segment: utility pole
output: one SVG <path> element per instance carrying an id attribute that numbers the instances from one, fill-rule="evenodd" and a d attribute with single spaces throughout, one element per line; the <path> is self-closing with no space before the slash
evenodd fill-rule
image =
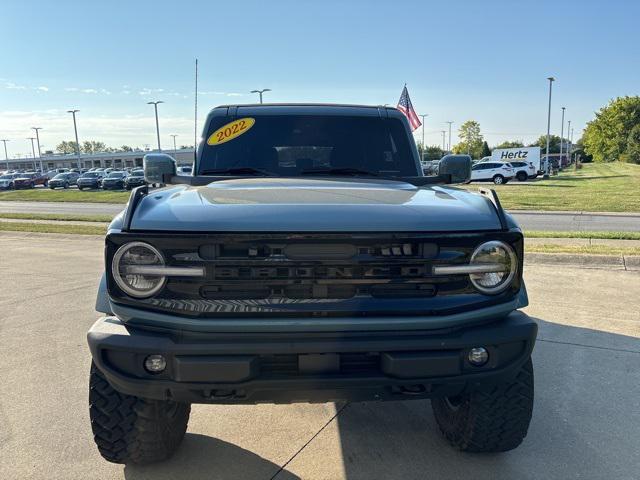
<path id="1" fill-rule="evenodd" d="M 552 89 L 552 85 L 555 80 L 555 77 L 548 77 L 547 80 L 549 80 L 549 87 L 548 110 L 547 137 L 546 140 L 546 159 L 545 172 L 543 176 L 544 180 L 549 178 L 549 173 L 550 159 L 549 155 L 550 143 L 550 129 L 551 107 Z"/>
<path id="2" fill-rule="evenodd" d="M 33 170 L 35 170 L 36 169 L 35 164 L 35 153 L 34 140 L 37 138 L 33 137 L 27 137 L 27 139 L 31 141 L 32 151 L 33 166 Z"/>
<path id="3" fill-rule="evenodd" d="M 7 165 L 7 170 L 9 170 L 9 162 L 7 150 L 6 142 L 11 141 L 8 139 L 3 139 L 1 140 L 4 144 L 4 148 L 6 165 Z"/>
<path id="4" fill-rule="evenodd" d="M 261 105 L 263 102 L 263 93 L 266 92 L 271 91 L 271 89 L 265 88 L 267 89 L 257 90 L 253 90 L 249 93 L 258 93 L 259 95 L 259 99 Z"/>
<path id="5" fill-rule="evenodd" d="M 561 126 L 560 145 L 559 170 L 562 170 L 562 163 L 563 145 L 564 141 L 563 137 L 564 133 L 563 127 L 564 128 L 565 107 L 562 107 L 562 115 Z"/>
<path id="6" fill-rule="evenodd" d="M 67 112 L 72 114 L 73 118 L 75 136 L 76 148 L 77 160 L 78 170 L 81 171 L 80 156 L 80 147 L 78 137 L 77 128 L 76 117 L 76 113 L 80 111 L 76 109 L 72 110 L 67 111 Z"/>
<path id="7" fill-rule="evenodd" d="M 158 104 L 165 103 L 162 101 L 149 101 L 151 102 L 147 102 L 147 104 L 152 105 L 154 105 L 155 113 L 156 128 L 157 134 L 157 139 L 158 151 L 163 151 L 161 150 L 160 135 L 159 130 L 158 111 L 158 107 L 157 109 Z"/>
<path id="8" fill-rule="evenodd" d="M 174 157 L 177 153 L 176 140 L 177 134 L 172 134 L 170 135 L 173 139 L 174 153 Z"/>
<path id="9" fill-rule="evenodd" d="M 442 146 L 443 154 L 446 150 L 445 140 L 446 136 L 446 131 L 444 130 L 441 131 L 442 135 Z"/>
<path id="10" fill-rule="evenodd" d="M 423 115 L 418 115 L 423 118 L 422 119 L 422 152 L 421 161 L 424 162 L 425 150 L 426 150 L 425 143 L 425 117 L 429 116 L 427 115 L 429 114 L 421 114 Z"/>
<path id="11" fill-rule="evenodd" d="M 444 123 L 447 123 L 449 126 L 449 139 L 448 144 L 447 153 L 451 153 L 451 129 L 453 121 L 448 121 Z"/>
<path id="12" fill-rule="evenodd" d="M 570 159 L 572 147 L 572 140 L 571 136 L 572 132 L 571 127 L 571 122 L 572 121 L 568 120 L 567 134 L 568 138 L 568 146 L 567 153 L 569 157 L 569 161 Z"/>
<path id="13" fill-rule="evenodd" d="M 40 166 L 40 172 L 44 174 L 43 167 L 43 166 L 41 154 L 41 149 L 39 137 L 39 130 L 43 129 L 41 128 L 43 127 L 32 127 L 32 130 L 34 130 L 36 134 L 37 145 L 38 149 L 38 155 Z"/>

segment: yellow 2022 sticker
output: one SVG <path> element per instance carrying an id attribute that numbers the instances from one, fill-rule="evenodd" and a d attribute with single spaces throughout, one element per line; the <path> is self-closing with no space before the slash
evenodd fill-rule
<path id="1" fill-rule="evenodd" d="M 211 134 L 207 140 L 207 144 L 213 146 L 222 144 L 234 139 L 248 131 L 255 123 L 255 118 L 246 117 L 231 122 L 224 125 Z"/>

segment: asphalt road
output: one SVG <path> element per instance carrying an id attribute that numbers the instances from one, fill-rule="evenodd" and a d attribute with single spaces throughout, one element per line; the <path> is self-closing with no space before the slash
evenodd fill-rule
<path id="1" fill-rule="evenodd" d="M 598 214 L 575 212 L 562 213 L 546 212 L 535 212 L 513 211 L 512 213 L 516 219 L 525 230 L 568 231 L 640 231 L 640 214 Z M 125 207 L 121 204 L 81 203 L 61 202 L 26 202 L 0 201 L 0 212 L 13 213 L 47 213 L 90 214 L 101 214 L 114 215 L 118 213 Z"/>
<path id="2" fill-rule="evenodd" d="M 637 301 L 640 296 L 640 272 L 604 269 L 582 269 L 570 266 L 527 265 L 525 272 L 531 303 L 526 312 L 539 319 L 540 333 L 534 354 L 536 399 L 532 424 L 524 444 L 510 453 L 492 455 L 463 454 L 451 449 L 439 435 L 428 401 L 308 405 L 194 406 L 185 441 L 172 459 L 161 464 L 145 467 L 125 467 L 108 463 L 99 456 L 92 440 L 87 408 L 89 355 L 84 334 L 99 315 L 94 311 L 95 291 L 102 268 L 102 240 L 90 237 L 61 237 L 6 233 L 0 234 L 0 411 L 0 479 L 296 479 L 537 479 L 637 479 L 640 466 L 640 312 Z"/>

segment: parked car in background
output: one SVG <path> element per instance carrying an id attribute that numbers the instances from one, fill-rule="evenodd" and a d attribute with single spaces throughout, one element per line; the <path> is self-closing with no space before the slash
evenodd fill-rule
<path id="1" fill-rule="evenodd" d="M 42 185 L 46 187 L 48 183 L 48 177 L 35 172 L 26 172 L 28 173 L 19 174 L 14 180 L 14 189 L 29 188 L 33 188 L 37 185 Z"/>
<path id="2" fill-rule="evenodd" d="M 513 168 L 515 173 L 515 178 L 519 181 L 525 181 L 528 179 L 537 177 L 537 169 L 535 165 L 531 162 L 519 161 L 514 162 L 509 162 Z"/>
<path id="3" fill-rule="evenodd" d="M 10 190 L 14 189 L 14 181 L 16 177 L 22 175 L 18 173 L 11 173 L 0 176 L 0 190 Z"/>
<path id="4" fill-rule="evenodd" d="M 430 176 L 432 175 L 436 175 L 438 174 L 438 170 L 439 160 L 432 160 L 430 161 L 426 161 L 422 163 L 422 167 L 424 175 Z"/>
<path id="5" fill-rule="evenodd" d="M 126 177 L 125 182 L 125 187 L 128 191 L 136 187 L 145 185 L 147 184 L 145 180 L 144 174 L 144 170 L 140 169 L 135 169 L 137 170 L 132 170 L 130 174 Z"/>
<path id="6" fill-rule="evenodd" d="M 122 171 L 111 171 L 107 176 L 102 179 L 102 190 L 117 189 L 124 189 L 127 176 L 126 172 Z"/>
<path id="7" fill-rule="evenodd" d="M 78 189 L 82 190 L 86 188 L 91 189 L 98 189 L 101 187 L 102 181 L 105 175 L 101 172 L 94 171 L 92 172 L 87 172 L 83 174 L 78 178 L 77 183 Z"/>
<path id="8" fill-rule="evenodd" d="M 486 162 L 480 162 L 472 166 L 471 181 L 493 181 L 493 183 L 498 185 L 506 183 L 514 177 L 514 171 L 512 166 L 506 162 L 498 162 L 488 161 Z"/>
<path id="9" fill-rule="evenodd" d="M 49 180 L 48 184 L 50 189 L 60 188 L 64 188 L 66 189 L 75 184 L 76 186 L 79 175 L 77 172 L 58 173 L 56 176 Z"/>
<path id="10" fill-rule="evenodd" d="M 191 175 L 192 173 L 192 166 L 190 165 L 186 165 L 188 166 L 178 166 L 176 169 L 177 176 L 178 175 Z"/>

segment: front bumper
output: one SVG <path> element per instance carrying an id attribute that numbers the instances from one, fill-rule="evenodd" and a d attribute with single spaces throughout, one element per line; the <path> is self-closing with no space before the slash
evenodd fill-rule
<path id="1" fill-rule="evenodd" d="M 213 403 L 236 404 L 384 400 L 395 400 L 449 396 L 472 390 L 486 388 L 514 377 L 522 364 L 530 357 L 537 333 L 537 325 L 524 313 L 517 311 L 491 323 L 468 327 L 430 331 L 420 330 L 397 332 L 237 333 L 210 333 L 179 331 L 167 333 L 130 327 L 113 316 L 100 318 L 88 332 L 88 341 L 94 362 L 114 388 L 126 394 L 155 399 L 170 399 L 193 403 Z M 159 374 L 150 374 L 143 368 L 144 360 L 149 354 L 162 354 L 167 360 L 167 369 Z M 488 363 L 480 368 L 472 365 L 465 359 L 470 348 L 484 346 L 490 354 Z"/>

